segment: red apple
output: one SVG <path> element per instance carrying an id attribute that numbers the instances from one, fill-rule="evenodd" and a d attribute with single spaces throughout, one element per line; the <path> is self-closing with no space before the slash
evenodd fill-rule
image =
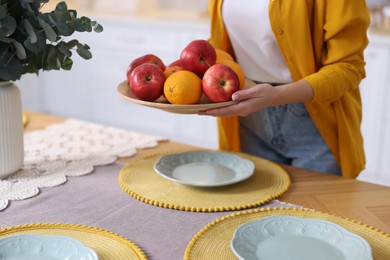
<path id="1" fill-rule="evenodd" d="M 180 60 L 184 69 L 188 70 L 193 72 L 199 76 L 202 77 L 206 70 L 216 63 L 216 50 L 208 41 L 199 39 L 201 40 L 194 40 L 189 43 L 182 51 L 180 56 Z"/>
<path id="2" fill-rule="evenodd" d="M 208 69 L 205 73 L 202 80 L 202 88 L 204 93 L 209 100 L 213 102 L 223 102 L 230 101 L 233 93 L 239 90 L 240 86 L 240 82 L 238 77 L 235 71 L 228 66 L 223 64 L 215 64 Z"/>
<path id="3" fill-rule="evenodd" d="M 167 66 L 167 68 L 170 67 L 176 66 L 183 67 L 180 59 L 178 59 L 174 61 Z"/>
<path id="4" fill-rule="evenodd" d="M 163 71 L 165 70 L 165 66 L 162 60 L 157 56 L 153 54 L 147 54 L 133 60 L 129 65 L 127 69 L 126 75 L 130 74 L 136 67 L 142 64 L 147 63 L 155 64 L 156 65 Z"/>
<path id="5" fill-rule="evenodd" d="M 133 69 L 131 73 L 127 77 L 129 86 L 134 95 L 140 99 L 146 101 L 154 101 L 160 97 L 163 92 L 163 88 L 165 80 L 165 77 L 163 72 L 157 65 L 149 63 L 145 63 L 140 65 Z"/>

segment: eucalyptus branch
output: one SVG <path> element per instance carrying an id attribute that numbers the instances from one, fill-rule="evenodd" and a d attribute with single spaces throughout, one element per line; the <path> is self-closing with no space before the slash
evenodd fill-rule
<path id="1" fill-rule="evenodd" d="M 70 70 L 73 64 L 71 57 L 73 52 L 75 52 L 84 59 L 88 59 L 92 58 L 90 47 L 75 40 L 65 41 L 75 32 L 95 32 L 99 33 L 103 31 L 103 27 L 98 23 L 85 16 L 78 18 L 76 10 L 68 9 L 65 2 L 59 2 L 53 11 L 45 13 L 41 13 L 42 7 L 48 2 L 45 0 L 0 0 L 0 81 L 11 80 L 18 80 L 23 74 L 30 73 L 37 73 L 41 70 L 60 70 L 58 69 Z"/>

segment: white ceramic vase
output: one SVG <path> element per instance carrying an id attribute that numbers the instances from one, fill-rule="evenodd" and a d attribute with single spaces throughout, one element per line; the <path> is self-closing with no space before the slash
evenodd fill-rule
<path id="1" fill-rule="evenodd" d="M 23 164 L 24 157 L 23 126 L 23 121 L 21 97 L 18 86 L 9 81 L 0 81 L 0 180 L 10 175 L 20 169 Z"/>

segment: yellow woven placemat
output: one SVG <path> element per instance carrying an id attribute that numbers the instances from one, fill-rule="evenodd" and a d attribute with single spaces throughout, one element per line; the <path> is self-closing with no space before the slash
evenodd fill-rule
<path id="1" fill-rule="evenodd" d="M 25 234 L 58 235 L 67 236 L 80 241 L 86 246 L 93 249 L 98 254 L 99 260 L 127 259 L 136 260 L 143 260 L 147 258 L 143 251 L 133 242 L 112 232 L 98 228 L 72 224 L 54 223 L 39 223 L 35 224 L 30 224 L 10 227 L 0 230 L 0 239 L 14 235 Z"/>
<path id="2" fill-rule="evenodd" d="M 250 160 L 255 164 L 255 171 L 252 177 L 242 182 L 231 185 L 221 187 L 203 188 L 197 188 L 184 185 L 168 180 L 157 174 L 154 170 L 154 165 L 159 158 L 168 153 L 151 156 L 138 160 L 129 164 L 122 168 L 119 177 L 120 186 L 129 194 L 135 198 L 146 203 L 161 207 L 194 212 L 215 212 L 239 210 L 255 207 L 263 204 L 278 197 L 288 190 L 290 183 L 290 179 L 286 171 L 276 164 L 258 157 L 241 153 L 236 153 L 237 155 Z"/>
<path id="3" fill-rule="evenodd" d="M 247 222 L 261 219 L 265 217 L 279 215 L 285 215 L 308 218 L 313 218 L 325 220 L 335 223 L 360 236 L 366 239 L 370 245 L 372 249 L 373 256 L 375 260 L 386 260 L 390 259 L 390 235 L 367 225 L 356 221 L 308 209 L 286 208 L 262 208 L 235 213 L 216 220 L 207 225 L 194 236 L 188 245 L 185 254 L 184 260 L 195 260 L 222 259 L 226 260 L 233 259 L 237 259 L 231 249 L 230 244 L 235 230 L 242 224 Z"/>

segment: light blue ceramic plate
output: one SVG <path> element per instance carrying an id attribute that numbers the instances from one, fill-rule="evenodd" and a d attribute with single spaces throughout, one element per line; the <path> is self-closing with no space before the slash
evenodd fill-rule
<path id="1" fill-rule="evenodd" d="M 249 178 L 253 175 L 255 167 L 253 162 L 234 154 L 225 152 L 191 151 L 181 153 L 164 155 L 158 160 L 154 166 L 156 172 L 163 177 L 176 182 L 187 185 L 201 187 L 212 187 L 228 185 L 240 182 Z"/>
<path id="2" fill-rule="evenodd" d="M 239 259 L 252 260 L 281 260 L 285 259 L 294 260 L 372 260 L 371 248 L 367 241 L 361 237 L 332 222 L 316 219 L 294 217 L 292 216 L 272 216 L 259 220 L 245 223 L 239 226 L 235 232 L 231 244 L 232 249 L 234 253 Z"/>
<path id="3" fill-rule="evenodd" d="M 19 260 L 93 260 L 98 260 L 98 257 L 95 251 L 85 246 L 79 241 L 69 237 L 52 235 L 31 235 L 27 234 L 25 235 L 17 235 L 8 237 L 0 240 L 0 259 Z"/>

